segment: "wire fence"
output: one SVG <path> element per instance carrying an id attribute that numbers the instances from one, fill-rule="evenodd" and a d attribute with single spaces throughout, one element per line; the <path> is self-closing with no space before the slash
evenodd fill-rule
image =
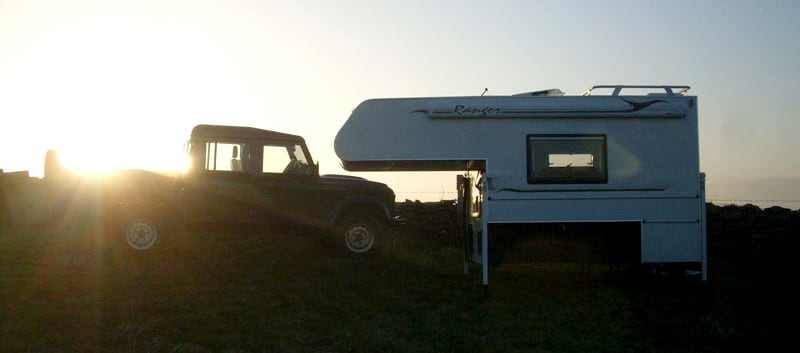
<path id="1" fill-rule="evenodd" d="M 800 204 L 800 200 L 796 199 L 707 199 L 706 201 L 709 203 L 721 205 L 736 204 L 760 204 L 764 205 L 768 204 L 772 204 L 776 205 L 781 204 L 788 204 L 795 205 Z M 441 200 L 447 200 L 456 199 L 458 194 L 456 191 L 443 191 L 396 191 L 395 193 L 398 199 L 411 199 L 417 197 L 423 197 L 427 199 L 435 198 Z"/>
<path id="2" fill-rule="evenodd" d="M 800 200 L 774 199 L 710 199 L 706 201 L 708 203 L 720 206 L 729 206 L 754 205 L 760 208 L 781 207 L 795 210 L 800 208 Z"/>

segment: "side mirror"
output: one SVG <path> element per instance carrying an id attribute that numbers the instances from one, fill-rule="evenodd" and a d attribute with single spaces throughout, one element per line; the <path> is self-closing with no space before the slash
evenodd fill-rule
<path id="1" fill-rule="evenodd" d="M 319 176 L 319 162 L 317 162 L 313 165 L 312 170 L 312 172 L 314 176 Z"/>

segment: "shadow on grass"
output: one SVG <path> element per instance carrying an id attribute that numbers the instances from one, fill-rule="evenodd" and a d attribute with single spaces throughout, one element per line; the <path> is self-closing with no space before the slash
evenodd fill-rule
<path id="1" fill-rule="evenodd" d="M 758 303 L 777 310 L 782 304 L 772 292 L 753 297 L 761 289 L 732 281 L 701 285 L 677 281 L 633 282 L 616 277 L 601 268 L 582 274 L 571 264 L 538 264 L 503 266 L 491 269 L 491 286 L 488 296 L 481 289 L 479 267 L 473 264 L 464 276 L 460 245 L 416 234 L 396 234 L 382 256 L 355 257 L 332 255 L 313 233 L 283 233 L 265 230 L 253 231 L 192 230 L 166 233 L 156 248 L 142 252 L 125 249 L 121 239 L 106 234 L 98 227 L 75 227 L 68 229 L 21 229 L 0 239 L 0 351 L 231 352 L 584 352 L 588 351 L 711 352 L 758 350 L 763 344 L 784 343 L 797 332 L 768 320 L 777 312 L 763 312 Z"/>

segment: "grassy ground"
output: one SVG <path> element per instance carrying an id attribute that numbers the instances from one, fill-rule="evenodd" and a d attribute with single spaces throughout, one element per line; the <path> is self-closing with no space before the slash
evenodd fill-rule
<path id="1" fill-rule="evenodd" d="M 460 245 L 416 236 L 411 229 L 400 233 L 385 256 L 360 258 L 329 255 L 312 235 L 283 235 L 265 231 L 229 234 L 219 231 L 179 231 L 153 251 L 138 254 L 118 246 L 120 239 L 109 239 L 90 229 L 77 228 L 18 230 L 0 236 L 0 351 L 5 352 L 737 352 L 767 351 L 783 344 L 797 344 L 797 282 L 760 280 L 721 271 L 706 285 L 678 279 L 652 279 L 635 282 L 598 264 L 583 275 L 572 264 L 542 264 L 503 266 L 491 269 L 488 295 L 479 284 L 480 268 L 473 264 L 469 275 L 463 275 Z"/>

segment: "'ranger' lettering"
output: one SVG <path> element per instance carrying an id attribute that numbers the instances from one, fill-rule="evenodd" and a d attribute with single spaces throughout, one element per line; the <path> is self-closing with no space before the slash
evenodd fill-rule
<path id="1" fill-rule="evenodd" d="M 501 109 L 492 107 L 469 107 L 461 105 L 456 105 L 453 110 L 453 113 L 456 115 L 465 116 L 463 115 L 472 116 L 484 117 L 488 115 L 496 115 L 501 113 Z"/>

